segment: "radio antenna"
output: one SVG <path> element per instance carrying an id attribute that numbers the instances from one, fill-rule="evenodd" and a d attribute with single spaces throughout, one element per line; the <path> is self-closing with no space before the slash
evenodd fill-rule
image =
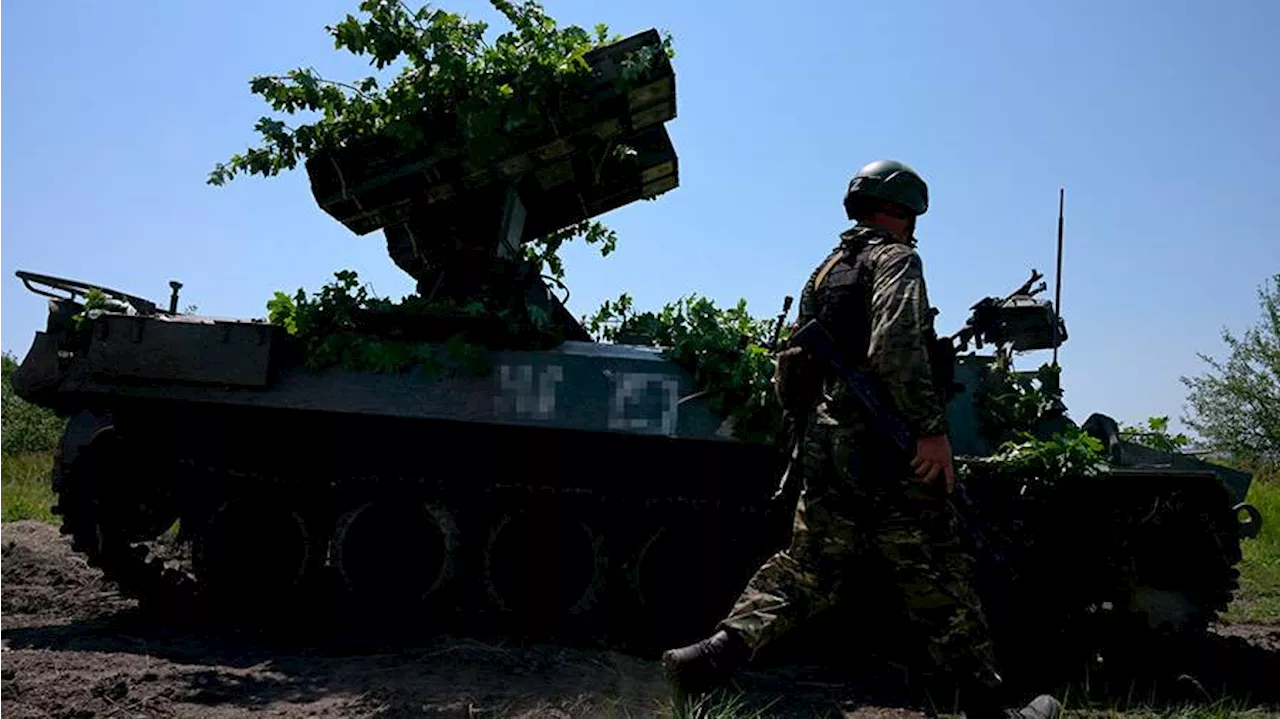
<path id="1" fill-rule="evenodd" d="M 1064 211 L 1064 200 L 1065 188 L 1060 186 L 1059 203 L 1059 210 L 1057 230 L 1057 259 L 1055 281 L 1054 315 L 1052 327 L 1053 365 L 1058 367 L 1059 325 L 1061 318 L 1061 298 L 1063 243 Z"/>

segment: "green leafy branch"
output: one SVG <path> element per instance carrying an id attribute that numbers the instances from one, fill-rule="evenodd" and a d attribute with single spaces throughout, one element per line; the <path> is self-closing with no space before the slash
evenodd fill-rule
<path id="1" fill-rule="evenodd" d="M 1037 434 L 1036 427 L 1042 421 L 1065 413 L 1059 366 L 1046 363 L 1033 373 L 1015 372 L 1006 361 L 999 360 L 985 368 L 981 378 L 976 400 L 984 438 L 992 444 L 997 446 L 1028 433 Z"/>
<path id="2" fill-rule="evenodd" d="M 1191 443 L 1191 439 L 1186 435 L 1182 433 L 1175 435 L 1170 434 L 1168 428 L 1170 420 L 1168 416 L 1155 416 L 1148 418 L 1146 428 L 1135 426 L 1123 425 L 1120 430 L 1121 439 L 1130 442 L 1163 452 L 1176 453 L 1180 452 Z"/>
<path id="3" fill-rule="evenodd" d="M 775 321 L 755 319 L 748 313 L 745 299 L 730 309 L 717 308 L 711 300 L 694 294 L 665 305 L 660 311 L 634 312 L 632 297 L 624 293 L 616 300 L 606 301 L 594 315 L 585 319 L 584 324 L 597 339 L 613 342 L 661 347 L 665 356 L 691 373 L 695 390 L 709 394 L 711 410 L 729 417 L 735 436 L 747 441 L 772 442 L 781 425 L 781 412 L 772 393 L 771 380 L 774 366 L 771 352 L 768 347 Z"/>
<path id="4" fill-rule="evenodd" d="M 292 127 L 279 117 L 260 117 L 254 128 L 264 142 L 215 165 L 206 181 L 221 186 L 241 173 L 271 177 L 320 152 L 378 140 L 389 140 L 401 152 L 456 143 L 478 165 L 497 158 L 521 135 L 551 125 L 582 102 L 590 67 L 584 58 L 589 51 L 622 39 L 600 23 L 592 33 L 575 25 L 562 28 L 534 1 L 489 0 L 513 28 L 489 42 L 484 38 L 489 25 L 427 5 L 411 11 L 402 0 L 364 0 L 358 5 L 364 19 L 348 14 L 341 22 L 325 28 L 336 48 L 366 58 L 377 71 L 399 62 L 404 65 L 389 83 L 373 75 L 347 83 L 320 77 L 313 68 L 299 68 L 280 75 L 255 76 L 250 82 L 250 90 L 264 99 L 277 114 L 316 113 L 319 119 Z M 544 263 L 558 279 L 564 272 L 556 253 L 564 241 L 581 236 L 607 256 L 616 246 L 616 235 L 599 222 L 584 222 L 533 243 L 529 258 Z M 643 48 L 622 59 L 619 83 L 641 82 L 655 65 L 654 48 Z M 669 34 L 663 38 L 662 49 L 670 57 L 674 55 Z"/>
<path id="5" fill-rule="evenodd" d="M 108 309 L 111 305 L 109 298 L 99 288 L 92 288 L 87 291 L 85 301 L 80 312 L 75 313 L 71 318 L 77 330 L 82 330 L 85 324 L 90 318 L 91 313 Z"/>
<path id="6" fill-rule="evenodd" d="M 376 330 L 372 325 L 395 328 L 399 320 L 430 315 L 480 317 L 493 316 L 491 310 L 478 302 L 462 305 L 451 302 L 428 302 L 413 294 L 397 302 L 372 295 L 367 286 L 360 285 L 356 272 L 345 270 L 335 273 L 335 279 L 310 297 L 300 288 L 294 296 L 278 291 L 267 303 L 268 321 L 283 328 L 301 342 L 303 365 L 306 369 L 317 370 L 336 365 L 348 370 L 398 373 L 414 367 L 433 374 L 443 368 L 444 360 L 431 343 L 398 337 Z M 461 333 L 454 333 L 445 342 L 445 350 L 452 359 L 471 371 L 485 372 L 484 349 Z"/>
<path id="7" fill-rule="evenodd" d="M 1066 477 L 1086 477 L 1095 476 L 1106 466 L 1101 442 L 1078 428 L 1073 427 L 1045 439 L 1023 432 L 1017 439 L 1003 443 L 997 453 L 985 460 L 991 464 L 999 466 L 1001 471 L 1015 475 L 1027 483 L 1042 486 L 1050 486 Z"/>
<path id="8" fill-rule="evenodd" d="M 989 457 L 965 459 L 961 464 L 965 476 L 977 474 L 1013 477 L 1031 487 L 1050 488 L 1066 478 L 1095 476 L 1105 464 L 1102 443 L 1072 424 L 1057 422 L 1065 417 L 1060 366 L 1046 363 L 1033 372 L 1014 372 L 1007 356 L 998 356 L 995 362 L 984 368 L 975 400 L 984 438 L 998 449 Z"/>
<path id="9" fill-rule="evenodd" d="M 616 249 L 617 241 L 616 232 L 597 221 L 584 221 L 553 233 L 528 244 L 524 249 L 526 258 L 538 267 L 547 271 L 557 280 L 564 280 L 564 265 L 558 254 L 560 247 L 568 241 L 581 236 L 588 245 L 599 244 L 601 257 L 607 257 Z"/>

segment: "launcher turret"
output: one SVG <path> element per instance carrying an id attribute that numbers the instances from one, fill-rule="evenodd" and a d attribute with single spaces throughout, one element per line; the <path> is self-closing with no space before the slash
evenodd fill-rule
<path id="1" fill-rule="evenodd" d="M 411 150 L 387 138 L 369 141 L 311 157 L 306 164 L 314 196 L 322 209 L 360 236 L 382 228 L 392 260 L 417 281 L 418 294 L 428 303 L 482 304 L 491 309 L 528 314 L 537 307 L 567 339 L 591 339 L 551 290 L 525 252 L 527 244 L 641 199 L 650 199 L 678 186 L 677 157 L 663 124 L 676 115 L 674 72 L 656 30 L 650 30 L 586 54 L 590 75 L 581 90 L 555 108 L 543 108 L 534 121 L 497 139 L 481 158 L 464 146 L 457 118 L 439 110 L 425 109 L 421 126 L 431 140 Z"/>

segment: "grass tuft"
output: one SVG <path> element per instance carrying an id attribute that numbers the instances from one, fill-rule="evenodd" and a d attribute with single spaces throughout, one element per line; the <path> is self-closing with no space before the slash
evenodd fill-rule
<path id="1" fill-rule="evenodd" d="M 0 456 L 0 521 L 7 522 L 32 519 L 59 525 L 60 521 L 51 511 L 56 501 L 56 496 L 52 489 L 51 482 L 52 454 L 48 452 L 31 452 Z"/>
<path id="2" fill-rule="evenodd" d="M 777 698 L 762 707 L 753 710 L 746 695 L 740 692 L 733 692 L 721 689 L 696 698 L 678 706 L 673 702 L 667 701 L 665 707 L 673 719 L 758 719 L 772 715 L 767 712 L 781 699 Z"/>
<path id="3" fill-rule="evenodd" d="M 1242 560 L 1240 564 L 1240 589 L 1235 600 L 1224 615 L 1224 620 L 1233 623 L 1270 624 L 1280 623 L 1280 467 L 1268 466 L 1256 470 L 1246 501 L 1256 507 L 1263 516 L 1262 532 L 1256 538 L 1242 541 Z"/>

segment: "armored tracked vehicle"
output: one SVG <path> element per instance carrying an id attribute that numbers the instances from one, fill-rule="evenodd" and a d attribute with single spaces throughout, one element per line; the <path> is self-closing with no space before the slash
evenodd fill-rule
<path id="1" fill-rule="evenodd" d="M 71 416 L 54 464 L 57 511 L 78 549 L 130 593 L 181 611 L 212 608 L 236 621 L 329 616 L 329 611 L 436 630 L 607 634 L 621 641 L 661 629 L 670 607 L 709 620 L 767 545 L 761 501 L 776 480 L 777 451 L 724 437 L 722 422 L 694 393 L 689 374 L 651 349 L 569 340 L 546 350 L 491 350 L 484 370 L 448 365 L 434 375 L 303 369 L 292 359 L 295 339 L 270 323 L 182 315 L 103 289 L 127 308 L 92 312 L 79 330 L 69 318 L 81 306 L 72 299 L 51 299 L 50 319 L 12 379 L 20 396 Z M 90 291 L 78 283 L 21 273 L 36 290 Z"/>
<path id="2" fill-rule="evenodd" d="M 1241 540 L 1257 536 L 1263 517 L 1245 501 L 1252 475 L 1177 452 L 1156 450 L 1122 434 L 1116 420 L 1095 412 L 1078 425 L 1066 415 L 1055 365 L 1046 365 L 1038 372 L 1013 371 L 1014 353 L 1051 349 L 1067 340 L 1066 328 L 1050 303 L 1034 298 L 1046 286 L 1032 287 L 1041 276 L 1035 271 L 1026 283 L 1006 298 L 988 298 L 974 306 L 968 322 L 953 338 L 958 394 L 948 408 L 953 444 L 973 505 L 971 528 L 982 540 L 983 592 L 1006 665 L 1024 674 L 1034 667 L 1045 673 L 1078 671 L 1083 661 L 1104 657 L 1116 666 L 1136 657 L 1139 664 L 1152 664 L 1152 651 L 1203 635 L 1232 599 L 1238 585 Z M 1017 448 L 993 462 L 1002 442 L 1021 439 L 1008 431 L 1009 417 L 1000 417 L 994 395 L 1016 388 L 1024 403 L 1034 397 L 1039 404 L 1021 431 L 1038 439 L 1055 441 L 1040 458 L 1019 457 Z M 1100 444 L 1103 463 L 1049 482 L 1053 463 L 1069 461 L 1089 438 Z M 963 353 L 970 346 L 994 345 L 993 354 Z"/>
<path id="3" fill-rule="evenodd" d="M 359 331 L 434 351 L 432 366 L 391 373 L 307 366 L 304 343 L 277 324 L 178 313 L 176 284 L 168 308 L 126 292 L 20 271 L 27 288 L 51 297 L 48 322 L 13 378 L 18 395 L 71 417 L 53 469 L 60 516 L 76 547 L 131 593 L 181 611 L 198 606 L 237 618 L 283 620 L 313 616 L 368 617 L 440 631 L 490 629 L 670 641 L 669 607 L 691 632 L 714 618 L 752 563 L 769 550 L 761 502 L 776 481 L 779 451 L 737 441 L 692 385 L 692 375 L 651 348 L 596 343 L 525 256 L 526 243 L 637 200 L 654 197 L 678 185 L 677 157 L 663 124 L 675 116 L 674 74 L 655 30 L 588 53 L 593 73 L 584 101 L 526 134 L 512 136 L 497 159 L 482 166 L 447 140 L 407 153 L 390 144 L 364 143 L 310 158 L 307 167 L 317 204 L 359 235 L 383 228 L 391 258 L 418 281 L 422 312 L 363 316 Z M 480 356 L 452 350 L 461 336 Z"/>

